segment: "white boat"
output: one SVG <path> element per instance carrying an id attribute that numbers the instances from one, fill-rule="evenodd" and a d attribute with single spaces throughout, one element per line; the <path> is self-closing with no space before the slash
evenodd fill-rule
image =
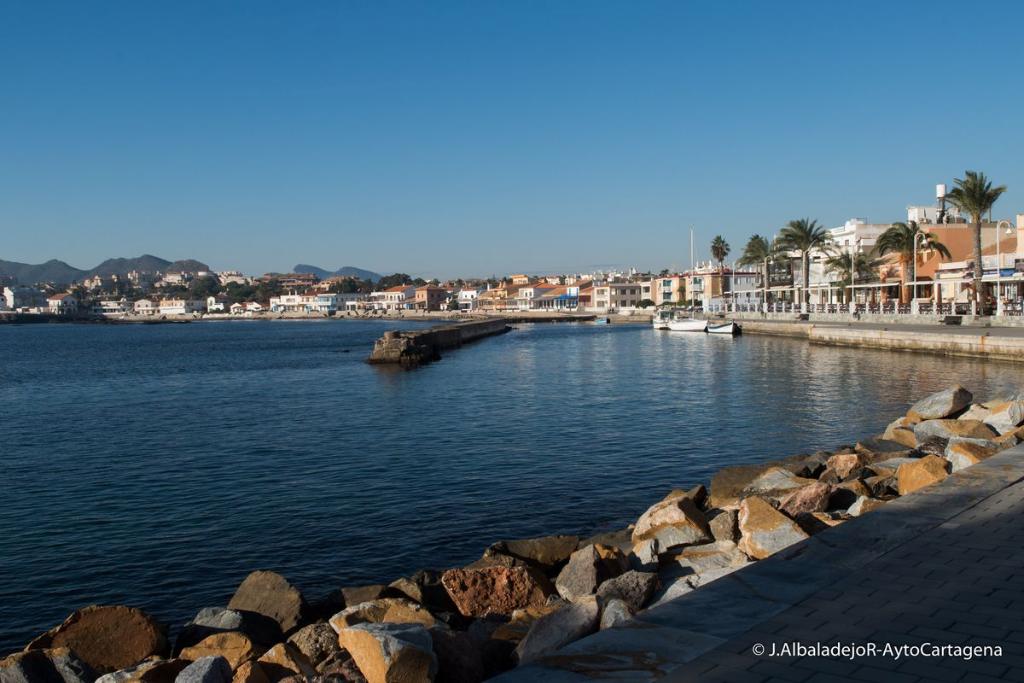
<path id="1" fill-rule="evenodd" d="M 652 318 L 652 327 L 656 330 L 669 330 L 669 324 L 673 318 L 673 312 L 669 310 L 660 310 L 655 312 Z"/>
<path id="2" fill-rule="evenodd" d="M 707 328 L 707 321 L 693 318 L 682 318 L 678 319 L 674 319 L 668 322 L 668 329 L 673 331 L 690 332 L 705 332 Z"/>
<path id="3" fill-rule="evenodd" d="M 710 334 L 714 334 L 735 336 L 741 333 L 741 327 L 736 322 L 731 321 L 721 324 L 707 325 L 706 331 Z"/>

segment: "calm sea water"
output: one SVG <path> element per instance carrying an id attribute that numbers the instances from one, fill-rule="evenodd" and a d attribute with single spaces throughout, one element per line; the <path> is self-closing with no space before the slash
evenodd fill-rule
<path id="1" fill-rule="evenodd" d="M 751 336 L 734 339 L 654 331 L 644 326 L 530 325 L 448 354 L 443 361 L 411 373 L 366 365 L 363 358 L 388 323 L 323 321 L 134 326 L 0 326 L 0 426 L 0 654 L 13 650 L 81 605 L 123 602 L 144 608 L 170 624 L 184 624 L 200 607 L 225 604 L 239 581 L 253 568 L 280 570 L 314 599 L 340 585 L 385 581 L 423 567 L 442 568 L 472 561 L 492 540 L 562 532 L 583 534 L 623 526 L 671 487 L 705 482 L 717 467 L 827 448 L 877 432 L 917 397 L 957 381 L 986 397 L 1014 388 L 1022 380 L 1017 366 L 912 354 L 817 347 L 796 340 Z"/>

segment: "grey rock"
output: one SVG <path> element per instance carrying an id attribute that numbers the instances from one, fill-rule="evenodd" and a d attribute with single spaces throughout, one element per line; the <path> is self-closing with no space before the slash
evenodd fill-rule
<path id="1" fill-rule="evenodd" d="M 630 567 L 628 561 L 619 549 L 608 546 L 592 545 L 573 552 L 568 562 L 558 575 L 555 585 L 559 595 L 568 600 L 593 594 L 602 583 L 623 573 Z"/>
<path id="2" fill-rule="evenodd" d="M 632 528 L 628 528 L 618 530 L 599 533 L 580 541 L 577 547 L 578 550 L 589 545 L 599 544 L 619 548 L 623 553 L 628 555 L 632 548 Z"/>
<path id="3" fill-rule="evenodd" d="M 96 680 L 98 674 L 67 648 L 30 650 L 16 653 L 0 660 L 0 683 L 91 683 Z"/>
<path id="4" fill-rule="evenodd" d="M 720 542 L 724 541 L 733 542 L 738 541 L 739 537 L 739 533 L 737 523 L 737 510 L 724 510 L 710 511 L 708 514 L 709 526 L 714 540 Z"/>
<path id="5" fill-rule="evenodd" d="M 631 570 L 603 582 L 598 588 L 596 594 L 600 603 L 605 604 L 612 600 L 622 600 L 632 612 L 638 611 L 649 601 L 658 585 L 658 577 L 656 573 Z"/>
<path id="6" fill-rule="evenodd" d="M 626 622 L 632 617 L 634 613 L 626 602 L 617 598 L 612 598 L 603 604 L 599 625 L 600 631 Z"/>
<path id="7" fill-rule="evenodd" d="M 663 587 L 655 593 L 649 606 L 651 608 L 661 605 L 683 595 L 693 591 L 699 583 L 695 574 L 677 578 L 663 584 Z"/>
<path id="8" fill-rule="evenodd" d="M 505 555 L 545 570 L 555 568 L 565 563 L 577 548 L 579 544 L 579 537 L 571 535 L 558 535 L 536 538 L 498 541 L 484 552 L 484 557 L 492 555 Z"/>
<path id="9" fill-rule="evenodd" d="M 528 663 L 567 644 L 592 633 L 598 628 L 600 611 L 596 596 L 585 596 L 552 613 L 542 616 L 534 622 L 527 634 L 516 648 L 516 655 L 520 664 Z"/>
<path id="10" fill-rule="evenodd" d="M 952 416 L 967 408 L 974 398 L 970 392 L 958 384 L 945 390 L 936 393 L 922 399 L 913 405 L 908 412 L 908 415 L 916 415 L 925 420 L 940 419 Z"/>
<path id="11" fill-rule="evenodd" d="M 657 538 L 646 539 L 635 544 L 629 556 L 630 565 L 634 570 L 643 571 L 656 571 L 658 566 L 658 556 L 661 551 L 660 543 Z"/>
<path id="12" fill-rule="evenodd" d="M 232 683 L 232 671 L 228 662 L 224 657 L 216 656 L 208 656 L 197 660 L 182 670 L 175 679 L 175 683 Z"/>
<path id="13" fill-rule="evenodd" d="M 289 642 L 310 661 L 314 668 L 318 670 L 332 662 L 345 660 L 349 658 L 338 644 L 337 634 L 328 623 L 318 622 L 301 628 L 288 638 Z"/>
<path id="14" fill-rule="evenodd" d="M 1024 422 L 1024 402 L 1020 401 L 1010 401 L 1006 403 L 994 406 L 989 415 L 984 419 L 984 423 L 996 431 L 999 435 L 1006 434 L 1014 430 Z"/>
<path id="15" fill-rule="evenodd" d="M 183 649 L 194 645 L 210 635 L 228 631 L 237 631 L 246 635 L 255 642 L 267 646 L 280 642 L 282 636 L 280 625 L 273 619 L 259 613 L 216 607 L 208 607 L 200 610 L 192 620 L 181 629 L 175 644 L 174 652 L 178 653 Z"/>

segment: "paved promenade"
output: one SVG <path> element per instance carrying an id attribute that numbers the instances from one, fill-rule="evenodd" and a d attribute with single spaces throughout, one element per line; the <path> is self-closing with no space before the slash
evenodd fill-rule
<path id="1" fill-rule="evenodd" d="M 504 681 L 728 681 L 837 683 L 841 681 L 1024 681 L 1024 445 L 949 476 L 944 482 L 888 503 L 880 509 L 828 531 L 666 604 L 639 614 L 632 622 L 573 643 L 554 655 L 500 678 Z M 885 656 L 881 650 L 887 645 L 989 645 L 1002 647 L 1002 656 L 983 656 L 969 660 L 959 657 Z M 876 656 L 769 656 L 791 643 L 878 645 Z M 754 654 L 756 644 L 765 647 L 765 654 Z"/>

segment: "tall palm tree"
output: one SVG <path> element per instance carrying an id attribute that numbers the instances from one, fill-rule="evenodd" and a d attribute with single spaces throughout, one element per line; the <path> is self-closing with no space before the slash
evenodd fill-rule
<path id="1" fill-rule="evenodd" d="M 857 280 L 862 282 L 877 279 L 876 267 L 879 261 L 870 253 L 855 252 L 852 259 L 850 254 L 838 249 L 830 251 L 825 263 L 825 273 L 832 273 L 838 276 L 838 282 L 844 293 L 844 301 L 852 301 L 852 290 L 848 296 L 845 289 L 854 283 L 852 276 L 854 272 Z"/>
<path id="2" fill-rule="evenodd" d="M 741 256 L 737 261 L 738 265 L 748 267 L 757 267 L 761 273 L 761 286 L 764 290 L 764 301 L 767 302 L 768 273 L 768 263 L 776 253 L 773 246 L 766 238 L 756 233 L 748 241 Z"/>
<path id="3" fill-rule="evenodd" d="M 809 303 L 809 276 L 810 254 L 815 251 L 824 251 L 830 243 L 830 237 L 828 231 L 815 220 L 805 218 L 791 221 L 781 230 L 778 239 L 778 244 L 780 248 L 790 251 L 799 251 L 802 267 L 802 298 L 805 305 Z"/>
<path id="4" fill-rule="evenodd" d="M 1007 190 L 1005 184 L 994 188 L 983 172 L 966 170 L 964 179 L 953 179 L 956 187 L 947 194 L 946 198 L 961 211 L 970 215 L 972 224 L 974 243 L 974 294 L 975 302 L 981 304 L 981 281 L 983 276 L 982 257 L 981 223 L 984 216 L 992 207 L 1001 194 Z"/>
<path id="5" fill-rule="evenodd" d="M 716 235 L 711 243 L 711 253 L 713 257 L 719 264 L 719 269 L 721 270 L 725 259 L 731 250 L 730 246 L 721 235 Z"/>
<path id="6" fill-rule="evenodd" d="M 907 286 L 908 264 L 913 264 L 909 270 L 911 282 L 917 282 L 917 264 L 914 259 L 916 240 L 918 249 L 925 250 L 935 250 L 942 258 L 950 259 L 951 255 L 947 247 L 939 240 L 935 234 L 921 229 L 917 222 L 910 221 L 906 223 L 894 223 L 884 232 L 880 235 L 876 243 L 876 249 L 880 255 L 892 253 L 898 255 L 901 267 L 902 277 L 904 285 L 901 289 L 900 296 L 901 303 L 905 302 L 904 293 Z"/>

